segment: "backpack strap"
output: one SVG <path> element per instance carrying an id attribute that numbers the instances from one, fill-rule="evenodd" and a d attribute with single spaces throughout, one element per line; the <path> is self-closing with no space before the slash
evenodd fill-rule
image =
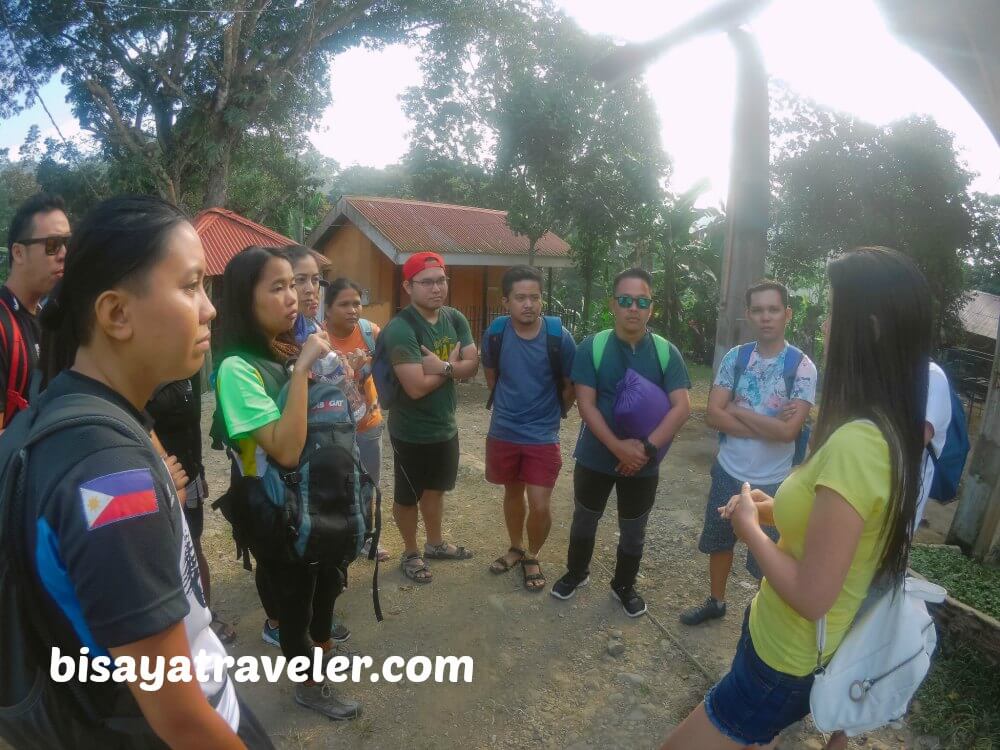
<path id="1" fill-rule="evenodd" d="M 661 370 L 661 380 L 665 376 L 670 359 L 670 346 L 668 340 L 656 333 L 651 333 L 652 338 Z"/>
<path id="2" fill-rule="evenodd" d="M 749 364 L 751 356 L 757 345 L 756 341 L 743 344 L 739 347 L 734 368 L 733 386 L 731 392 L 731 400 L 735 400 L 738 385 Z"/>
<path id="3" fill-rule="evenodd" d="M 487 410 L 491 409 L 494 402 L 496 385 L 500 375 L 500 358 L 503 335 L 510 321 L 510 317 L 506 315 L 495 318 L 484 333 L 483 342 L 484 353 L 488 351 L 496 374 L 496 380 L 493 387 L 490 391 L 486 405 Z"/>
<path id="4" fill-rule="evenodd" d="M 562 418 L 567 418 L 568 412 L 563 402 L 562 395 L 563 381 L 565 376 L 562 365 L 562 349 L 563 331 L 562 320 L 557 316 L 544 316 L 548 358 L 556 392 L 556 398 L 559 405 Z"/>
<path id="5" fill-rule="evenodd" d="M 785 356 L 783 372 L 783 377 L 786 388 L 786 397 L 790 402 L 798 369 L 804 357 L 804 353 L 795 346 L 788 344 Z"/>
<path id="6" fill-rule="evenodd" d="M 30 362 L 25 341 L 13 312 L 5 301 L 0 296 L 0 307 L 3 311 L 0 315 L 0 334 L 3 340 L 1 344 L 9 350 L 9 367 L 7 375 L 7 390 L 4 400 L 4 425 L 8 424 L 14 415 L 28 406 L 28 402 L 22 394 L 29 382 L 30 374 Z"/>
<path id="7" fill-rule="evenodd" d="M 595 373 L 599 371 L 607 345 L 613 333 L 613 329 L 606 329 L 595 334 L 593 339 L 592 350 L 592 355 L 595 371 Z"/>
<path id="8" fill-rule="evenodd" d="M 361 318 L 358 322 L 359 328 L 370 355 L 374 353 L 376 344 L 374 334 L 374 330 L 371 321 Z"/>

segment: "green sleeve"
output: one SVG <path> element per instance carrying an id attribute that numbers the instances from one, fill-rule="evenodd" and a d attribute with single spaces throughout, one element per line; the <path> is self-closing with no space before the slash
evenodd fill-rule
<path id="1" fill-rule="evenodd" d="M 691 389 L 691 384 L 686 365 L 681 354 L 674 344 L 670 343 L 670 356 L 664 377 L 664 390 L 668 393 L 678 389 Z"/>
<path id="2" fill-rule="evenodd" d="M 220 408 L 224 417 L 228 436 L 233 440 L 238 440 L 251 435 L 256 430 L 280 419 L 281 413 L 276 404 L 266 393 L 263 381 L 256 369 L 240 356 L 230 356 L 220 364 L 217 376 L 217 393 Z"/>
<path id="3" fill-rule="evenodd" d="M 402 319 L 397 317 L 391 321 L 383 330 L 381 336 L 385 338 L 385 345 L 393 365 L 416 363 L 420 363 L 423 357 L 416 334 L 410 325 Z"/>

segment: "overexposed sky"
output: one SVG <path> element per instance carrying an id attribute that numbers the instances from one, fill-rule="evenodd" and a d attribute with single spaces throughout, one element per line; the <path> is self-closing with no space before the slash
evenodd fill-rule
<path id="1" fill-rule="evenodd" d="M 787 81 L 796 92 L 879 125 L 912 113 L 928 113 L 955 135 L 963 159 L 979 176 L 974 188 L 1000 194 L 1000 147 L 974 110 L 934 66 L 893 38 L 871 0 L 840 0 L 834 4 L 817 0 L 776 0 L 748 24 L 760 43 L 770 74 Z M 646 78 L 661 118 L 663 145 L 675 164 L 671 188 L 680 191 L 705 178 L 711 185 L 702 202 L 715 203 L 727 194 L 735 71 L 732 50 L 724 34 L 699 37 L 667 53 L 647 70 Z M 407 133 L 410 126 L 398 99 L 405 88 L 421 81 L 415 50 L 397 45 L 378 51 L 352 49 L 335 58 L 331 71 L 333 102 L 311 139 L 319 150 L 344 165 L 359 164 L 379 167 L 396 162 L 408 150 Z M 620 42 L 646 40 L 669 30 L 708 5 L 704 0 L 554 0 L 589 32 L 608 35 Z M 45 134 L 55 134 L 39 107 L 0 124 L 0 147 L 10 146 L 14 156 L 30 124 L 37 123 Z M 45 99 L 67 137 L 80 132 L 57 81 L 43 88 Z"/>

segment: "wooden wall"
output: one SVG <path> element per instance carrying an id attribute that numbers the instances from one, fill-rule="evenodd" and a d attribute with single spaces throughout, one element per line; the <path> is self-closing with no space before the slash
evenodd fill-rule
<path id="1" fill-rule="evenodd" d="M 353 224 L 347 224 L 334 234 L 325 246 L 318 248 L 331 262 L 331 266 L 324 272 L 325 277 L 331 280 L 341 276 L 350 278 L 369 292 L 369 304 L 365 307 L 364 316 L 381 326 L 388 322 L 392 312 L 394 278 L 392 262 Z"/>

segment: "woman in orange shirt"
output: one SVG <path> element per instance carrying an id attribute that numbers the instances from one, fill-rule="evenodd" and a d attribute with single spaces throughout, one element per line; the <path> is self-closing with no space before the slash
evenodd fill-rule
<path id="1" fill-rule="evenodd" d="M 380 328 L 375 324 L 361 317 L 362 307 L 360 286 L 347 278 L 341 277 L 332 281 L 326 291 L 325 324 L 332 348 L 349 362 L 359 383 L 359 387 L 365 398 L 368 409 L 366 415 L 357 426 L 357 440 L 362 464 L 378 486 L 380 480 L 383 421 L 373 378 L 371 376 L 371 361 Z M 365 507 L 365 516 L 368 533 L 372 531 L 372 507 Z M 390 556 L 380 545 L 377 552 L 378 559 L 385 562 Z M 363 554 L 368 554 L 369 550 L 367 542 Z"/>

